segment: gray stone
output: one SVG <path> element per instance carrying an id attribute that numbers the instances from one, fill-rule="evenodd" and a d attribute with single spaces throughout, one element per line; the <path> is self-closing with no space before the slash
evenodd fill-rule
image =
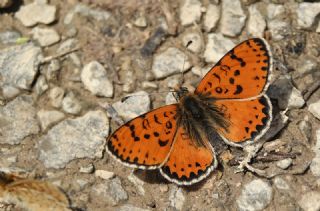
<path id="1" fill-rule="evenodd" d="M 207 10 L 204 19 L 204 27 L 207 32 L 211 32 L 214 28 L 215 29 L 220 18 L 220 7 L 216 5 L 212 4 L 209 4 L 207 8 Z"/>
<path id="2" fill-rule="evenodd" d="M 43 162 L 46 168 L 64 168 L 68 162 L 75 159 L 84 158 L 101 158 L 104 149 L 105 139 L 108 135 L 109 127 L 109 122 L 107 116 L 101 111 L 90 111 L 81 117 L 73 119 L 68 119 L 61 122 L 49 130 L 47 134 L 41 137 L 39 141 L 39 152 L 40 150 L 39 160 Z"/>
<path id="3" fill-rule="evenodd" d="M 246 19 L 246 15 L 242 9 L 240 0 L 226 0 L 222 1 L 222 12 L 220 24 L 221 28 L 221 33 L 228 36 L 234 37 L 240 34 L 245 24 Z"/>
<path id="4" fill-rule="evenodd" d="M 312 126 L 309 120 L 309 117 L 306 115 L 303 120 L 299 121 L 298 123 L 298 127 L 302 134 L 306 137 L 307 141 L 309 141 L 312 136 Z"/>
<path id="5" fill-rule="evenodd" d="M 319 100 L 315 102 L 310 104 L 308 107 L 308 111 L 314 116 L 318 119 L 320 120 L 320 100 Z"/>
<path id="6" fill-rule="evenodd" d="M 282 40 L 286 35 L 290 33 L 290 28 L 291 28 L 290 24 L 287 19 L 286 20 L 287 16 L 284 5 L 279 4 L 268 4 L 267 9 L 267 18 L 268 16 L 267 24 L 268 28 L 271 33 L 274 40 Z"/>
<path id="7" fill-rule="evenodd" d="M 169 206 L 175 209 L 176 210 L 182 210 L 185 200 L 185 195 L 184 197 L 183 190 L 181 188 L 175 187 L 170 190 L 169 197 Z"/>
<path id="8" fill-rule="evenodd" d="M 54 29 L 50 28 L 34 27 L 31 32 L 33 36 L 33 39 L 37 40 L 42 47 L 43 45 L 43 47 L 52 45 L 60 41 L 60 37 L 59 35 Z"/>
<path id="9" fill-rule="evenodd" d="M 49 96 L 51 103 L 52 106 L 56 108 L 60 108 L 62 106 L 62 102 L 64 98 L 65 90 L 60 87 L 53 87 L 49 92 Z"/>
<path id="10" fill-rule="evenodd" d="M 292 162 L 293 162 L 291 158 L 289 158 L 281 160 L 276 163 L 277 167 L 278 167 L 285 170 L 285 169 L 289 168 L 292 164 Z"/>
<path id="11" fill-rule="evenodd" d="M 286 181 L 280 177 L 276 177 L 274 180 L 274 183 L 277 189 L 284 190 L 289 190 L 290 188 L 290 187 Z"/>
<path id="12" fill-rule="evenodd" d="M 221 34 L 213 33 L 209 34 L 208 35 L 208 40 L 204 54 L 205 61 L 209 63 L 215 63 L 219 61 L 227 52 L 235 46 L 235 44 L 229 39 L 225 37 Z"/>
<path id="13" fill-rule="evenodd" d="M 309 58 L 305 58 L 307 59 L 302 59 L 301 63 L 300 61 L 297 68 L 296 69 L 296 70 L 299 74 L 300 76 L 304 76 L 317 70 L 318 66 L 317 61 L 315 59 Z"/>
<path id="14" fill-rule="evenodd" d="M 35 134 L 37 134 L 40 130 L 36 117 L 36 110 L 34 106 L 34 102 L 31 96 L 24 95 L 16 98 L 12 101 L 7 104 L 7 105 L 0 107 L 0 135 L 1 133 L 0 140 L 0 144 L 20 144 L 23 139 L 28 136 Z"/>
<path id="15" fill-rule="evenodd" d="M 4 44 L 7 44 L 16 43 L 19 38 L 21 38 L 21 34 L 20 33 L 16 31 L 11 31 L 11 30 L 9 31 L 5 31 L 0 33 L 0 42 Z"/>
<path id="16" fill-rule="evenodd" d="M 185 26 L 193 24 L 195 22 L 199 22 L 201 17 L 201 2 L 198 0 L 184 0 L 184 2 L 181 7 L 180 10 L 180 20 L 181 24 Z"/>
<path id="17" fill-rule="evenodd" d="M 270 3 L 272 4 L 268 4 L 267 9 L 267 16 L 269 20 L 273 19 L 280 18 L 285 14 L 285 7 L 281 4 L 274 4 Z"/>
<path id="18" fill-rule="evenodd" d="M 53 61 L 52 59 L 45 70 L 45 76 L 48 81 L 55 80 L 57 80 L 58 76 L 58 72 L 61 68 L 61 65 L 59 60 L 57 59 L 53 59 Z"/>
<path id="19" fill-rule="evenodd" d="M 2 87 L 2 91 L 3 97 L 7 99 L 11 99 L 19 95 L 20 94 L 20 90 L 17 88 L 13 86 L 7 85 L 3 85 Z"/>
<path id="20" fill-rule="evenodd" d="M 260 179 L 256 179 L 245 185 L 242 191 L 240 196 L 237 200 L 237 203 L 239 210 L 248 210 L 252 211 L 257 210 L 262 210 L 267 207 L 270 202 L 271 202 L 272 196 L 272 190 L 271 186 L 267 183 Z"/>
<path id="21" fill-rule="evenodd" d="M 47 129 L 49 127 L 59 122 L 65 118 L 65 114 L 59 111 L 53 110 L 46 110 L 40 109 L 42 110 L 38 111 L 37 115 L 40 122 L 41 128 L 43 131 Z"/>
<path id="22" fill-rule="evenodd" d="M 147 27 L 147 20 L 145 16 L 140 16 L 136 18 L 133 23 L 135 26 L 143 28 Z"/>
<path id="23" fill-rule="evenodd" d="M 48 24 L 52 23 L 55 19 L 56 11 L 56 6 L 52 6 L 47 4 L 39 3 L 36 1 L 30 4 L 21 6 L 18 12 L 15 13 L 15 17 L 19 20 L 20 20 L 23 25 L 28 27 L 33 26 L 39 23 Z"/>
<path id="24" fill-rule="evenodd" d="M 306 192 L 308 193 L 301 194 L 301 198 L 298 202 L 299 206 L 305 211 L 316 211 L 320 210 L 320 193 L 316 191 L 309 191 L 311 192 Z"/>
<path id="25" fill-rule="evenodd" d="M 127 121 L 136 117 L 150 110 L 150 99 L 148 94 L 144 91 L 141 91 L 130 94 L 123 102 L 119 101 L 115 103 L 112 105 L 118 114 L 118 115 L 122 117 Z"/>
<path id="26" fill-rule="evenodd" d="M 184 72 L 184 71 L 189 69 L 191 66 L 190 61 L 189 63 L 187 55 L 178 49 L 173 47 L 168 48 L 168 49 L 161 53 L 156 55 L 154 58 L 152 66 L 152 71 L 157 79 L 160 79 L 176 73 Z"/>
<path id="27" fill-rule="evenodd" d="M 68 51 L 76 47 L 77 47 L 78 43 L 78 40 L 74 39 L 75 38 L 72 38 L 68 39 L 61 43 L 58 49 L 57 48 L 57 53 L 63 53 Z"/>
<path id="28" fill-rule="evenodd" d="M 143 185 L 144 185 L 144 181 L 141 180 L 132 173 L 128 176 L 128 180 L 136 187 L 137 191 L 138 194 L 142 196 L 146 195 L 145 194 L 145 191 Z"/>
<path id="29" fill-rule="evenodd" d="M 304 99 L 300 91 L 301 90 L 299 90 L 294 87 L 292 87 L 292 90 L 288 100 L 288 105 L 287 105 L 289 109 L 294 109 L 303 107 L 305 103 Z"/>
<path id="30" fill-rule="evenodd" d="M 149 209 L 145 209 L 141 208 L 128 204 L 126 205 L 124 205 L 119 208 L 119 211 L 152 211 Z"/>
<path id="31" fill-rule="evenodd" d="M 100 63 L 96 61 L 93 61 L 84 66 L 81 73 L 81 79 L 86 88 L 87 89 L 93 94 L 99 96 L 108 97 L 112 97 L 113 95 L 113 86 L 108 77 L 107 73 L 105 69 Z"/>
<path id="32" fill-rule="evenodd" d="M 194 53 L 200 53 L 203 47 L 203 42 L 202 38 L 200 34 L 195 32 L 191 32 L 184 35 L 182 39 L 183 41 L 183 45 L 188 47 L 187 48 L 187 49 Z M 191 40 L 193 42 L 187 46 L 187 45 Z"/>
<path id="33" fill-rule="evenodd" d="M 102 200 L 104 203 L 104 207 L 106 203 L 107 204 L 113 206 L 117 205 L 122 202 L 127 201 L 128 197 L 127 193 L 122 186 L 121 183 L 120 179 L 116 177 L 116 178 L 110 180 L 106 180 L 102 183 L 96 185 L 92 187 L 90 195 L 94 203 L 98 203 L 99 204 Z"/>
<path id="34" fill-rule="evenodd" d="M 76 97 L 73 92 L 68 92 L 64 98 L 63 97 L 62 103 L 62 107 L 65 112 L 71 114 L 79 114 L 81 111 L 82 107 L 80 102 Z"/>
<path id="35" fill-rule="evenodd" d="M 319 128 L 316 132 L 316 144 L 313 148 L 313 150 L 315 154 L 315 156 L 312 161 L 310 167 L 311 173 L 315 176 L 320 177 L 320 130 Z"/>
<path id="36" fill-rule="evenodd" d="M 124 82 L 122 89 L 125 92 L 131 92 L 135 90 L 136 86 L 136 76 L 133 71 L 132 71 L 128 69 L 125 72 L 124 80 L 122 81 L 124 81 L 123 84 Z"/>
<path id="37" fill-rule="evenodd" d="M 114 177 L 115 175 L 115 173 L 113 172 L 108 171 L 104 170 L 96 170 L 95 172 L 95 176 L 98 177 L 99 177 L 105 180 L 108 180 Z"/>
<path id="38" fill-rule="evenodd" d="M 174 104 L 178 102 L 177 101 L 172 92 L 169 92 L 166 96 L 165 103 L 166 101 L 166 105 Z"/>
<path id="39" fill-rule="evenodd" d="M 312 3 L 304 2 L 299 4 L 297 10 L 296 9 L 297 17 L 297 21 L 298 27 L 302 28 L 307 29 L 311 27 L 315 21 L 316 17 L 320 12 L 320 3 Z"/>
<path id="40" fill-rule="evenodd" d="M 42 53 L 40 48 L 31 43 L 22 45 L 10 47 L 0 51 L 0 75 L 1 77 L 0 82 L 0 86 L 10 86 L 21 89 L 25 89 L 29 90 L 36 75 L 38 71 L 38 67 L 40 63 L 43 58 Z"/>
<path id="41" fill-rule="evenodd" d="M 85 173 L 90 174 L 94 172 L 95 168 L 93 164 L 91 163 L 88 164 L 88 165 L 81 167 L 80 168 L 79 172 L 81 173 Z"/>
<path id="42" fill-rule="evenodd" d="M 266 29 L 266 23 L 265 19 L 260 12 L 257 7 L 257 4 L 252 4 L 254 5 L 250 5 L 248 9 L 249 11 L 249 17 L 247 25 L 247 30 L 250 35 L 256 37 L 263 37 L 265 29 Z"/>
<path id="43" fill-rule="evenodd" d="M 42 75 L 40 75 L 37 80 L 35 86 L 35 90 L 37 95 L 39 96 L 43 94 L 47 89 L 48 91 L 49 86 L 44 76 Z"/>

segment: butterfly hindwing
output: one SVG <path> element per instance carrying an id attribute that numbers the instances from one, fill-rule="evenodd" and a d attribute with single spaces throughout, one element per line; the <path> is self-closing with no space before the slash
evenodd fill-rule
<path id="1" fill-rule="evenodd" d="M 176 104 L 172 104 L 153 110 L 134 119 L 128 122 L 115 131 L 109 138 L 107 146 L 108 152 L 118 160 L 129 166 L 140 168 L 145 169 L 143 168 L 151 169 L 156 168 L 161 164 L 162 164 L 169 154 L 176 130 L 176 120 L 177 106 Z"/>
<path id="2" fill-rule="evenodd" d="M 255 38 L 242 42 L 230 51 L 206 74 L 195 91 L 196 94 L 210 95 L 209 96 L 221 99 L 242 99 L 256 96 L 263 92 L 267 88 L 268 82 L 268 77 L 270 73 L 270 69 L 272 68 L 271 53 L 265 40 L 261 38 Z"/>

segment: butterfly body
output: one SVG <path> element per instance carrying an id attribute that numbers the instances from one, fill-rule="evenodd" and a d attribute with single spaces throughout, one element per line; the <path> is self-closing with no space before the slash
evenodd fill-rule
<path id="1" fill-rule="evenodd" d="M 183 87 L 177 93 L 178 103 L 161 107 L 153 110 L 137 117 L 118 128 L 107 140 L 107 150 L 115 159 L 128 166 L 143 169 L 159 169 L 162 175 L 168 180 L 180 185 L 189 185 L 203 180 L 217 167 L 218 163 L 216 156 L 222 142 L 232 146 L 241 147 L 256 141 L 265 134 L 269 127 L 272 119 L 272 106 L 268 97 L 265 93 L 269 83 L 272 66 L 272 58 L 268 45 L 264 39 L 254 38 L 243 42 L 227 53 L 203 78 L 194 93 L 190 93 Z"/>

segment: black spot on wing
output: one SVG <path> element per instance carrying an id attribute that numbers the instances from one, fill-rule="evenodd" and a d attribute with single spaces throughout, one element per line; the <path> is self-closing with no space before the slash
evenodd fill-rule
<path id="1" fill-rule="evenodd" d="M 236 85 L 236 91 L 232 94 L 236 95 L 240 94 L 243 90 L 242 86 L 240 85 Z"/>

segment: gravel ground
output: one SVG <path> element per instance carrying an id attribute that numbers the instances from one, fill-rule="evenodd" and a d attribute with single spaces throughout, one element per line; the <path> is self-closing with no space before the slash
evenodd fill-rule
<path id="1" fill-rule="evenodd" d="M 320 44 L 319 1 L 284 0 L 129 0 L 64 1 L 50 0 L 20 1 L 0 0 L 0 171 L 39 181 L 46 181 L 61 188 L 70 199 L 71 207 L 83 210 L 246 210 L 320 210 L 320 72 L 319 68 Z M 202 183 L 187 187 L 180 187 L 164 180 L 157 171 L 135 171 L 118 163 L 105 152 L 106 137 L 119 126 L 119 116 L 126 121 L 153 108 L 172 102 L 172 96 L 168 91 L 181 82 L 181 71 L 185 72 L 183 86 L 195 87 L 205 73 L 229 50 L 241 41 L 251 37 L 264 37 L 271 46 L 274 59 L 273 77 L 268 93 L 272 101 L 275 119 L 262 147 L 251 164 L 255 168 L 263 170 L 263 174 L 250 171 L 235 173 L 238 161 L 246 155 L 244 151 L 229 146 L 222 155 L 219 167 Z M 2 199 L 1 210 L 21 210 L 18 206 Z M 134 95 L 124 101 L 120 100 L 127 95 Z M 192 44 L 185 47 L 191 39 Z"/>

